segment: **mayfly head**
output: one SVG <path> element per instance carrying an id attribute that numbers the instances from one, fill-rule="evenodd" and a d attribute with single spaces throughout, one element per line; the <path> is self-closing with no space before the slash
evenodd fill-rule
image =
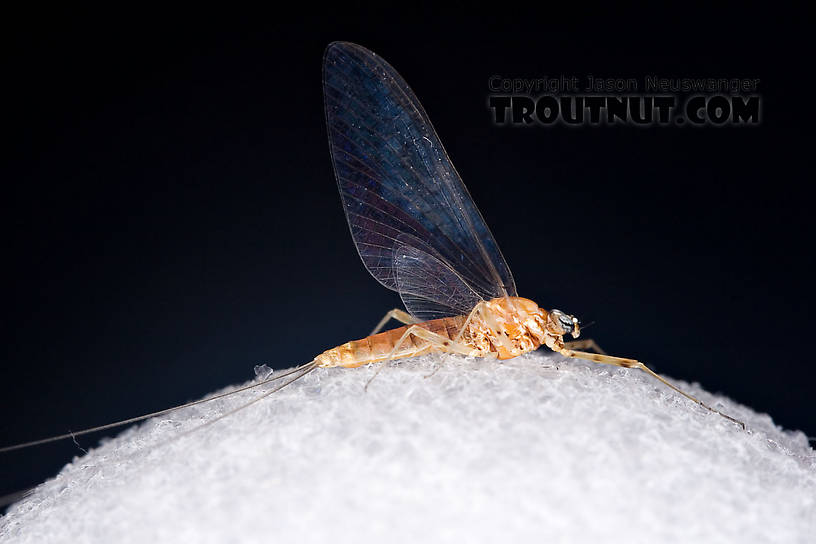
<path id="1" fill-rule="evenodd" d="M 569 315 L 557 309 L 554 309 L 549 312 L 548 328 L 552 332 L 561 336 L 569 334 L 574 338 L 578 338 L 580 335 L 580 329 L 579 320 L 575 316 Z"/>

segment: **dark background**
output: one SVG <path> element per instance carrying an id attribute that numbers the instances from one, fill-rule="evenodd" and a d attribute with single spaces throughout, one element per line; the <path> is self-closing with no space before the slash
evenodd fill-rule
<path id="1" fill-rule="evenodd" d="M 698 382 L 772 416 L 780 426 L 816 436 L 816 419 L 809 403 L 814 372 L 809 350 L 812 253 L 811 205 L 804 186 L 811 177 L 809 126 L 801 32 L 788 24 L 707 14 L 670 26 L 665 16 L 590 23 L 522 14 L 475 19 L 463 8 L 448 15 L 413 8 L 407 13 L 344 12 L 324 15 L 232 18 L 220 15 L 48 13 L 10 19 L 3 60 L 3 230 L 0 442 L 5 445 L 93 426 L 178 404 L 252 377 L 256 363 L 282 368 L 308 361 L 324 349 L 364 335 L 399 299 L 370 277 L 358 259 L 346 227 L 330 163 L 322 109 L 321 62 L 324 47 L 333 40 L 356 41 L 385 57 L 414 88 L 512 267 L 520 293 L 547 308 L 559 307 L 596 324 L 587 332 L 611 353 L 641 359 L 668 376 Z M 648 128 L 626 127 L 496 127 L 486 106 L 489 75 L 529 78 L 564 75 L 638 78 L 654 73 L 677 77 L 759 77 L 764 114 L 760 127 Z M 0 495 L 37 484 L 81 452 L 69 441 L 3 455 L 0 461 Z M 99 437 L 79 439 L 86 449 Z"/>

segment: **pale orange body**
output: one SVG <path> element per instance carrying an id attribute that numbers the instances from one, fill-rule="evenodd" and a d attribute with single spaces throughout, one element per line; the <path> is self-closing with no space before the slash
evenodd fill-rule
<path id="1" fill-rule="evenodd" d="M 564 349 L 563 336 L 565 332 L 557 320 L 551 318 L 550 313 L 538 307 L 533 301 L 519 297 L 506 297 L 479 303 L 469 316 L 456 316 L 437 319 L 400 327 L 343 344 L 322 353 L 315 360 L 318 366 L 325 367 L 341 366 L 350 368 L 383 361 L 389 358 L 396 359 L 436 352 L 447 352 L 462 353 L 474 356 L 508 359 L 536 349 L 543 344 L 558 352 Z M 436 334 L 432 341 L 413 334 L 406 334 L 410 327 L 419 327 Z"/>

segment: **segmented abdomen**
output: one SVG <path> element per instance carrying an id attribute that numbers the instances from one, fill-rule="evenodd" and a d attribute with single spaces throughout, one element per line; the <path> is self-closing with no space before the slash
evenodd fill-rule
<path id="1" fill-rule="evenodd" d="M 351 341 L 326 351 L 315 359 L 319 366 L 324 367 L 342 366 L 350 368 L 385 360 L 411 325 L 407 325 L 372 335 L 360 340 Z M 422 322 L 415 325 L 442 336 L 449 341 L 454 341 L 465 321 L 466 316 L 455 316 Z M 424 339 L 409 334 L 394 353 L 393 359 L 415 356 L 421 352 L 426 353 L 444 351 L 444 348 L 433 344 Z"/>

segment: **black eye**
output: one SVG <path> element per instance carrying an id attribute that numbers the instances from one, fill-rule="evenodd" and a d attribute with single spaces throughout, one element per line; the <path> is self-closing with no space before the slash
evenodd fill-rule
<path id="1" fill-rule="evenodd" d="M 569 316 L 565 316 L 561 315 L 563 316 L 559 316 L 559 321 L 562 326 L 567 332 L 571 332 L 573 329 L 573 322 L 571 317 Z"/>

